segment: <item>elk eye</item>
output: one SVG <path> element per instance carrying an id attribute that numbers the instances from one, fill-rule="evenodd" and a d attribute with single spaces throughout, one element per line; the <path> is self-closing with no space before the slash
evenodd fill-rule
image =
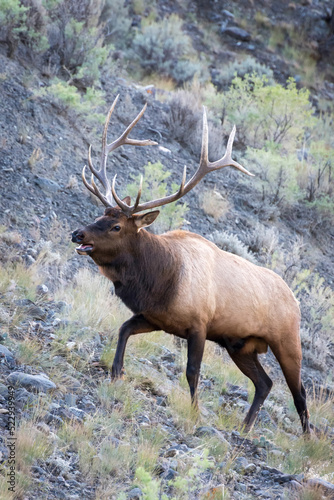
<path id="1" fill-rule="evenodd" d="M 121 230 L 121 226 L 117 225 L 115 226 L 110 230 L 112 231 L 119 232 Z"/>

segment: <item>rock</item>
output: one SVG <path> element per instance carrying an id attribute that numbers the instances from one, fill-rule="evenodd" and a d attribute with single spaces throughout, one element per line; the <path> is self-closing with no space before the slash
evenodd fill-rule
<path id="1" fill-rule="evenodd" d="M 94 411 L 96 410 L 96 406 L 92 400 L 89 396 L 84 396 L 81 400 L 80 405 L 81 409 L 82 409 L 87 412 L 90 411 Z"/>
<path id="2" fill-rule="evenodd" d="M 46 472 L 42 467 L 36 466 L 32 466 L 31 468 L 31 472 L 35 474 L 38 474 L 39 476 L 43 476 L 47 473 Z"/>
<path id="3" fill-rule="evenodd" d="M 0 383 L 0 396 L 4 397 L 4 398 L 8 397 L 8 386 L 7 386 L 4 384 Z"/>
<path id="4" fill-rule="evenodd" d="M 170 363 L 174 362 L 176 357 L 175 353 L 173 353 L 166 348 L 164 353 L 161 357 L 162 362 L 163 361 L 170 362 Z"/>
<path id="5" fill-rule="evenodd" d="M 58 183 L 50 179 L 44 178 L 45 177 L 40 177 L 36 175 L 34 178 L 34 183 L 38 186 L 45 192 L 51 194 L 56 193 L 60 191 L 61 187 Z"/>
<path id="6" fill-rule="evenodd" d="M 15 407 L 21 409 L 22 409 L 27 405 L 31 404 L 30 405 L 34 403 L 36 399 L 36 396 L 22 387 L 22 388 L 17 389 L 15 392 Z"/>
<path id="7" fill-rule="evenodd" d="M 257 467 L 256 466 L 254 463 L 250 463 L 245 467 L 244 472 L 246 475 L 249 474 L 254 474 L 252 473 L 256 472 Z"/>
<path id="8" fill-rule="evenodd" d="M 0 346 L 0 359 L 3 357 L 10 367 L 11 369 L 14 365 L 15 367 L 15 360 L 14 356 L 9 349 L 4 346 L 1 343 Z"/>
<path id="9" fill-rule="evenodd" d="M 127 495 L 127 499 L 136 500 L 140 500 L 140 499 L 143 495 L 143 494 L 140 488 L 133 488 Z"/>
<path id="10" fill-rule="evenodd" d="M 46 412 L 43 418 L 46 424 L 51 424 L 60 426 L 61 425 L 64 423 L 63 419 L 57 415 L 53 414 L 49 412 Z"/>
<path id="11" fill-rule="evenodd" d="M 322 490 L 325 495 L 331 495 L 330 499 L 331 498 L 334 498 L 334 484 L 331 483 L 320 478 L 315 478 L 307 480 L 306 484 L 309 486 L 316 488 L 318 490 Z"/>
<path id="12" fill-rule="evenodd" d="M 77 400 L 77 396 L 75 394 L 69 393 L 67 394 L 65 394 L 64 399 L 65 399 L 65 403 L 67 406 L 71 406 L 73 407 L 75 405 Z"/>
<path id="13" fill-rule="evenodd" d="M 237 398 L 240 398 L 247 402 L 248 398 L 248 391 L 241 387 L 234 385 L 230 385 L 228 388 L 227 394 L 230 396 Z"/>
<path id="14" fill-rule="evenodd" d="M 293 480 L 295 480 L 295 476 L 293 475 L 280 473 L 280 474 L 276 476 L 273 478 L 274 482 L 276 482 L 280 484 L 282 484 L 290 482 Z"/>
<path id="15" fill-rule="evenodd" d="M 49 379 L 43 375 L 32 375 L 21 372 L 12 372 L 7 378 L 8 383 L 14 386 L 18 386 L 26 388 L 28 390 L 33 390 L 39 392 L 45 392 L 56 388 L 56 385 Z"/>
<path id="16" fill-rule="evenodd" d="M 137 421 L 139 424 L 146 425 L 150 425 L 151 422 L 149 417 L 146 415 L 140 415 L 137 417 Z"/>
<path id="17" fill-rule="evenodd" d="M 202 437 L 206 436 L 211 437 L 213 436 L 217 438 L 229 448 L 231 447 L 230 443 L 226 440 L 222 433 L 213 427 L 207 426 L 202 426 L 197 428 L 194 434 L 195 437 Z"/>
<path id="18" fill-rule="evenodd" d="M 167 398 L 162 396 L 158 396 L 156 399 L 156 402 L 158 406 L 166 407 L 167 405 Z"/>
<path id="19" fill-rule="evenodd" d="M 69 407 L 69 409 L 70 413 L 74 415 L 77 418 L 81 420 L 83 420 L 87 415 L 88 414 L 84 411 L 76 407 Z"/>
<path id="20" fill-rule="evenodd" d="M 28 266 L 32 265 L 37 261 L 30 255 L 26 255 L 25 257 L 25 261 L 27 265 Z"/>
<path id="21" fill-rule="evenodd" d="M 249 464 L 248 460 L 244 457 L 237 457 L 235 460 L 233 468 L 236 472 L 243 474 L 245 474 L 245 471 L 247 467 Z"/>
<path id="22" fill-rule="evenodd" d="M 175 479 L 178 474 L 174 469 L 170 468 L 165 472 L 163 476 L 164 480 L 168 481 L 171 480 Z"/>
<path id="23" fill-rule="evenodd" d="M 40 297 L 44 297 L 48 294 L 49 290 L 47 286 L 45 284 L 41 284 L 36 287 L 36 292 Z"/>
<path id="24" fill-rule="evenodd" d="M 27 299 L 23 299 L 25 300 L 20 300 L 15 302 L 21 309 L 22 307 L 23 313 L 28 315 L 34 319 L 39 320 L 44 320 L 48 317 L 47 316 L 46 312 L 40 307 L 35 304 L 31 300 Z"/>
<path id="25" fill-rule="evenodd" d="M 243 493 L 247 492 L 247 485 L 244 483 L 238 482 L 235 487 L 235 488 L 236 491 L 245 492 Z"/>
<path id="26" fill-rule="evenodd" d="M 233 20 L 235 18 L 234 14 L 229 11 L 225 9 L 222 12 L 223 15 L 230 20 Z"/>
<path id="27" fill-rule="evenodd" d="M 232 37 L 238 40 L 243 41 L 250 41 L 251 37 L 251 35 L 246 31 L 238 27 L 225 27 L 222 29 L 222 33 L 227 34 Z"/>
<path id="28" fill-rule="evenodd" d="M 217 435 L 218 433 L 217 429 L 216 429 L 213 427 L 206 426 L 202 426 L 197 428 L 194 434 L 196 437 L 213 436 Z"/>

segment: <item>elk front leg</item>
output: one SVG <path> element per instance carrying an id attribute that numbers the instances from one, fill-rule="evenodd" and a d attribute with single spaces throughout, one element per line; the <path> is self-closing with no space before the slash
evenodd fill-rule
<path id="1" fill-rule="evenodd" d="M 116 379 L 121 377 L 123 370 L 124 354 L 127 342 L 130 336 L 136 334 L 150 332 L 156 330 L 156 327 L 150 323 L 141 315 L 135 315 L 125 322 L 120 328 L 117 346 L 112 368 L 111 378 Z"/>
<path id="2" fill-rule="evenodd" d="M 203 355 L 206 337 L 205 333 L 197 330 L 190 333 L 187 339 L 188 345 L 188 358 L 186 371 L 186 375 L 190 390 L 191 397 L 191 401 L 194 408 L 198 409 L 198 401 L 197 388 L 199 379 L 200 369 L 202 359 Z"/>

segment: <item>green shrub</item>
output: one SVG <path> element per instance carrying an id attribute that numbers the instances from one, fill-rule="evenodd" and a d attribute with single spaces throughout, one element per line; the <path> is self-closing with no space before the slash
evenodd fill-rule
<path id="1" fill-rule="evenodd" d="M 56 78 L 55 78 L 50 86 L 44 88 L 35 93 L 40 96 L 47 96 L 54 100 L 55 103 L 64 111 L 68 111 L 72 110 L 77 114 L 85 117 L 86 120 L 92 121 L 96 121 L 103 123 L 105 118 L 103 114 L 98 113 L 97 109 L 105 105 L 104 97 L 102 92 L 91 87 L 87 88 L 86 93 L 81 94 L 76 87 Z"/>
<path id="2" fill-rule="evenodd" d="M 225 117 L 229 124 L 236 124 L 238 141 L 247 146 L 246 159 L 252 164 L 252 171 L 258 175 L 263 196 L 275 205 L 283 201 L 291 204 L 300 201 L 307 201 L 314 204 L 327 217 L 331 217 L 334 212 L 332 177 L 331 169 L 334 162 L 333 138 L 322 119 L 314 116 L 315 112 L 309 99 L 308 89 L 297 89 L 296 84 L 291 78 L 287 82 L 286 87 L 276 84 L 268 87 L 266 78 L 254 74 L 235 78 L 229 91 L 224 94 L 223 104 Z"/>
<path id="3" fill-rule="evenodd" d="M 273 71 L 266 66 L 260 63 L 254 58 L 250 56 L 248 56 L 241 61 L 235 61 L 230 63 L 223 68 L 219 70 L 218 74 L 215 77 L 215 85 L 221 88 L 222 87 L 226 88 L 230 85 L 235 77 L 247 78 L 247 75 L 252 75 L 254 74 L 260 78 L 265 77 L 266 79 L 266 84 L 270 85 L 274 85 L 274 78 Z"/>
<path id="4" fill-rule="evenodd" d="M 44 17 L 45 11 L 41 6 L 32 2 L 28 2 L 29 6 L 25 6 L 20 0 L 0 0 L 0 33 L 1 39 L 7 43 L 8 47 L 8 56 L 13 58 L 20 42 L 32 49 L 38 52 L 46 50 L 48 46 L 47 40 L 45 34 L 45 21 Z"/>
<path id="5" fill-rule="evenodd" d="M 259 177 L 254 182 L 261 182 L 263 196 L 269 199 L 271 203 L 279 203 L 283 200 L 289 203 L 296 201 L 303 196 L 299 188 L 298 179 L 298 168 L 300 164 L 295 154 L 281 153 L 279 148 L 272 144 L 267 144 L 267 146 L 261 150 L 248 148 L 246 156 L 247 160 Z"/>
<path id="6" fill-rule="evenodd" d="M 156 72 L 166 77 L 174 78 L 178 85 L 193 78 L 196 73 L 200 73 L 201 69 L 201 65 L 196 58 L 195 52 L 192 46 L 190 37 L 182 31 L 182 21 L 177 15 L 173 14 L 159 22 L 148 22 L 136 35 L 134 39 L 131 53 L 131 57 L 138 62 L 146 74 L 151 74 Z"/>
<path id="7" fill-rule="evenodd" d="M 47 61 L 57 61 L 63 73 L 66 70 L 66 77 L 69 73 L 73 81 L 81 87 L 92 86 L 101 77 L 101 70 L 105 67 L 112 50 L 111 46 L 103 46 L 104 42 L 103 26 L 98 24 L 102 6 L 102 2 L 97 2 L 97 6 L 91 2 L 87 1 L 79 4 L 78 0 L 62 1 L 50 1 L 47 2 L 48 8 L 48 33 L 50 44 L 50 50 L 46 56 Z"/>
<path id="8" fill-rule="evenodd" d="M 309 91 L 305 89 L 297 89 L 295 81 L 291 78 L 287 82 L 286 88 L 279 84 L 268 86 L 266 78 L 253 74 L 243 77 L 237 77 L 233 80 L 231 88 L 224 94 L 224 108 L 226 118 L 231 125 L 235 124 L 238 132 L 238 140 L 251 147 L 260 149 L 271 143 L 278 144 L 285 150 L 294 151 L 297 145 L 301 145 L 306 131 L 315 125 L 316 119 L 312 116 L 314 111 L 309 100 Z"/>
<path id="9" fill-rule="evenodd" d="M 131 39 L 131 17 L 129 13 L 129 8 L 124 0 L 106 0 L 102 11 L 100 20 L 105 24 L 104 34 L 107 43 L 112 43 L 116 49 L 124 49 Z"/>
<path id="10" fill-rule="evenodd" d="M 167 195 L 167 184 L 166 180 L 170 177 L 171 173 L 167 171 L 165 171 L 163 165 L 159 162 L 153 164 L 149 162 L 144 168 L 142 195 L 141 201 L 143 202 L 163 197 Z M 160 208 L 160 214 L 152 229 L 159 233 L 178 228 L 183 224 L 184 218 L 187 211 L 187 205 L 174 202 Z M 125 192 L 135 199 L 137 195 L 140 179 L 140 175 L 134 178 L 134 182 L 127 185 Z M 172 184 L 171 188 L 173 192 L 177 191 L 180 185 Z"/>

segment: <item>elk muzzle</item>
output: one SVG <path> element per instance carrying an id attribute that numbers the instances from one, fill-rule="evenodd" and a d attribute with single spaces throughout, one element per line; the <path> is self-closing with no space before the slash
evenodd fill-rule
<path id="1" fill-rule="evenodd" d="M 76 248 L 76 252 L 81 255 L 88 255 L 92 252 L 93 248 L 94 247 L 93 242 L 85 242 L 85 232 L 79 229 L 75 230 L 72 234 L 72 242 L 81 244 L 77 247 Z"/>

